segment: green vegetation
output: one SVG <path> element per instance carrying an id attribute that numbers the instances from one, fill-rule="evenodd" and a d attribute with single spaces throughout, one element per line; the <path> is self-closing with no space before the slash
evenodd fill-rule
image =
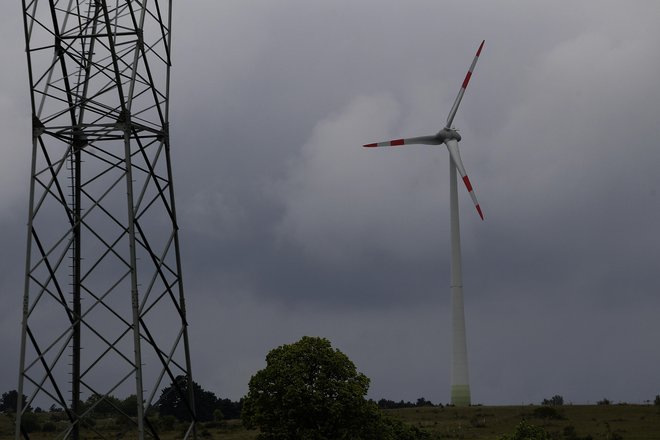
<path id="1" fill-rule="evenodd" d="M 516 427 L 512 435 L 511 436 L 505 435 L 500 440 L 551 440 L 551 438 L 547 431 L 543 428 L 529 423 L 523 419 Z"/>
<path id="2" fill-rule="evenodd" d="M 629 405 L 602 399 L 594 405 L 565 405 L 563 397 L 556 395 L 539 405 L 519 406 L 482 406 L 460 407 L 436 405 L 424 398 L 417 399 L 416 403 L 383 399 L 377 402 L 365 399 L 370 380 L 357 369 L 347 356 L 332 347 L 328 339 L 303 337 L 300 341 L 274 349 L 267 355 L 265 368 L 257 372 L 249 382 L 249 395 L 237 402 L 217 397 L 194 382 L 195 406 L 198 411 L 197 438 L 203 440 L 223 439 L 228 440 L 333 440 L 341 438 L 356 440 L 434 440 L 463 439 L 486 440 L 657 440 L 660 432 L 660 394 L 645 405 Z M 79 406 L 89 416 L 81 420 L 81 438 L 135 440 L 137 396 L 133 395 L 120 399 L 113 396 L 91 395 Z M 161 391 L 160 398 L 149 408 L 146 424 L 154 428 L 161 440 L 178 440 L 191 424 L 185 420 L 188 412 L 182 411 L 188 392 L 188 380 L 177 376 L 172 383 Z M 29 406 L 22 419 L 23 428 L 32 440 L 48 440 L 59 438 L 69 423 L 67 413 L 53 404 L 47 411 Z M 19 396 L 13 389 L 0 395 L 0 439 L 14 438 L 15 412 Z"/>
<path id="3" fill-rule="evenodd" d="M 600 405 L 565 405 L 556 409 L 563 419 L 550 419 L 535 416 L 535 411 L 542 406 L 474 406 L 465 408 L 430 406 L 383 410 L 386 415 L 407 425 L 428 432 L 432 440 L 444 439 L 502 440 L 505 435 L 513 439 L 517 428 L 524 419 L 527 424 L 542 428 L 555 440 L 657 440 L 660 429 L 660 407 L 653 405 L 628 405 L 622 404 Z M 201 422 L 198 431 L 198 438 L 205 440 L 255 440 L 260 432 L 245 429 L 239 420 Z M 43 412 L 34 414 L 39 428 L 29 435 L 31 440 L 51 440 L 55 435 L 47 430 L 59 424 L 62 413 Z M 168 416 L 158 418 L 163 432 L 161 440 L 180 439 L 184 424 L 173 417 Z M 119 430 L 113 418 L 98 418 L 94 427 L 109 438 L 113 438 Z M 0 415 L 0 439 L 13 439 L 13 414 Z M 127 434 L 123 440 L 130 440 L 134 438 Z M 90 439 L 97 437 L 90 435 Z"/>
<path id="4" fill-rule="evenodd" d="M 273 349 L 266 357 L 266 367 L 255 374 L 249 382 L 249 392 L 244 401 L 242 416 L 244 425 L 249 429 L 260 429 L 259 439 L 268 440 L 330 440 L 339 439 L 372 440 L 414 440 L 430 437 L 415 427 L 385 416 L 374 402 L 365 399 L 369 385 L 369 378 L 357 371 L 355 366 L 345 354 L 333 348 L 327 339 L 314 337 L 303 337 L 300 341 Z"/>
<path id="5" fill-rule="evenodd" d="M 564 402 L 563 397 L 559 395 L 555 395 L 550 399 L 544 399 L 542 403 L 543 405 L 558 406 L 562 406 Z"/>
<path id="6" fill-rule="evenodd" d="M 108 395 L 93 394 L 79 404 L 80 412 L 86 416 L 79 419 L 82 433 L 98 439 L 105 438 L 131 438 L 131 432 L 136 429 L 137 398 L 134 394 L 122 399 Z M 179 376 L 167 387 L 163 389 L 157 402 L 149 408 L 145 426 L 159 433 L 166 433 L 161 438 L 180 438 L 180 432 L 188 428 L 190 423 L 185 423 L 188 414 L 187 409 L 188 382 L 183 376 Z M 212 393 L 201 388 L 198 384 L 193 382 L 199 426 L 201 430 L 210 433 L 209 429 L 229 426 L 224 419 L 231 419 L 235 422 L 233 429 L 240 428 L 240 414 L 242 402 L 233 402 L 228 399 L 219 399 Z M 60 438 L 70 422 L 69 415 L 54 403 L 47 412 L 38 407 L 33 410 L 29 405 L 21 420 L 22 430 L 30 434 L 30 438 Z M 13 438 L 16 406 L 19 397 L 16 389 L 2 394 L 0 398 L 0 422 L 0 439 Z M 28 400 L 23 395 L 23 403 Z"/>
<path id="7" fill-rule="evenodd" d="M 453 407 L 411 408 L 392 410 L 387 412 L 400 420 L 431 433 L 433 439 L 456 439 L 501 440 L 505 435 L 510 439 L 515 439 L 516 430 L 524 419 L 528 425 L 542 428 L 552 439 L 561 440 L 657 440 L 660 429 L 660 409 L 652 405 L 637 405 L 616 404 L 612 405 L 565 405 L 549 408 L 555 410 L 558 417 L 549 417 L 544 406 L 474 406 L 465 408 Z"/>

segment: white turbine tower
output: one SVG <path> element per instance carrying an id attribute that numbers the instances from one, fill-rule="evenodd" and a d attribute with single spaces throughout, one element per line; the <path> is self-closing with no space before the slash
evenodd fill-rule
<path id="1" fill-rule="evenodd" d="M 448 116 L 445 127 L 434 135 L 407 138 L 368 144 L 363 147 L 379 147 L 400 146 L 413 144 L 439 145 L 445 143 L 451 157 L 450 164 L 450 198 L 451 252 L 452 257 L 450 286 L 452 299 L 452 318 L 453 336 L 451 382 L 451 403 L 458 406 L 466 406 L 471 404 L 468 368 L 462 281 L 460 237 L 456 169 L 459 172 L 479 215 L 483 221 L 484 216 L 462 162 L 458 146 L 461 137 L 456 129 L 452 128 L 452 123 L 469 82 L 485 41 L 482 41 L 478 49 Z"/>

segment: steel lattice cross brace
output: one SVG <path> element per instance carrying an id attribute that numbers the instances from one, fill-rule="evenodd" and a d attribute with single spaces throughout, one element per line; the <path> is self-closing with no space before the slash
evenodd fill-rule
<path id="1" fill-rule="evenodd" d="M 137 407 L 129 412 L 112 404 L 118 418 L 125 418 L 123 430 L 136 431 L 138 439 L 159 437 L 153 422 L 162 389 L 175 382 L 174 391 L 189 413 L 190 424 L 182 438 L 193 438 L 195 423 L 190 360 L 169 146 L 168 124 L 169 102 L 171 1 L 145 0 L 22 0 L 33 119 L 33 141 L 19 385 L 18 393 L 28 395 L 27 405 L 18 405 L 15 438 L 21 438 L 21 421 L 28 405 L 62 408 L 66 416 L 67 426 L 56 438 L 80 439 L 85 432 L 100 438 L 119 435 L 96 429 L 90 419 L 98 408 L 113 401 L 109 396 L 124 398 L 135 394 Z"/>

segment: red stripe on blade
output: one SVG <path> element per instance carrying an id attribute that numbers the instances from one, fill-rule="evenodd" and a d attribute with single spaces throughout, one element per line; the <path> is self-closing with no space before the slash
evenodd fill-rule
<path id="1" fill-rule="evenodd" d="M 479 205 L 476 205 L 476 208 L 482 220 L 484 220 L 484 216 L 481 209 Z"/>
<path id="2" fill-rule="evenodd" d="M 405 143 L 404 139 L 397 139 L 399 140 L 394 140 L 390 141 L 390 145 L 393 146 L 397 146 L 404 145 Z"/>
<path id="3" fill-rule="evenodd" d="M 364 147 L 376 147 L 379 145 L 376 143 L 370 143 L 372 144 L 366 144 L 362 146 Z"/>
<path id="4" fill-rule="evenodd" d="M 479 56 L 481 52 L 485 42 L 485 40 L 483 40 L 476 54 L 477 58 Z"/>
<path id="5" fill-rule="evenodd" d="M 469 71 L 468 72 L 462 85 L 463 90 L 464 89 L 468 87 L 467 86 L 470 80 L 472 73 L 473 72 Z"/>
<path id="6" fill-rule="evenodd" d="M 473 189 L 467 175 L 463 177 L 463 180 L 468 191 L 471 192 L 473 191 Z"/>

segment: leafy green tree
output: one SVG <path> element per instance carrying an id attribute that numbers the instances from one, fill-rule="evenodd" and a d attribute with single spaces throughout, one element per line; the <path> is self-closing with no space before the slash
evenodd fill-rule
<path id="1" fill-rule="evenodd" d="M 223 416 L 223 420 L 240 419 L 241 414 L 241 410 L 243 403 L 242 401 L 234 402 L 229 399 L 224 398 L 224 399 L 219 398 L 217 401 L 216 408 L 222 412 Z"/>
<path id="2" fill-rule="evenodd" d="M 181 375 L 176 377 L 174 382 L 169 386 L 161 391 L 161 395 L 157 403 L 158 411 L 161 416 L 171 415 L 175 417 L 179 420 L 189 420 L 189 404 L 188 381 L 185 376 Z M 218 399 L 214 393 L 203 389 L 199 384 L 193 382 L 195 410 L 197 421 L 213 421 L 213 413 L 217 406 Z"/>
<path id="3" fill-rule="evenodd" d="M 542 405 L 558 406 L 562 406 L 564 402 L 564 401 L 563 397 L 559 395 L 555 395 L 550 399 L 544 399 L 542 403 Z"/>
<path id="4" fill-rule="evenodd" d="M 327 339 L 305 336 L 299 342 L 281 346 L 269 352 L 266 358 L 266 367 L 255 374 L 249 382 L 249 391 L 243 403 L 242 420 L 247 429 L 260 428 L 260 438 L 266 440 L 299 440 L 374 439 L 385 440 L 398 438 L 407 439 L 425 438 L 425 434 L 418 430 L 413 430 L 399 422 L 389 420 L 384 417 L 374 402 L 367 401 L 364 397 L 368 391 L 369 379 L 357 371 L 355 366 L 345 354 L 333 348 Z"/>
<path id="5" fill-rule="evenodd" d="M 103 396 L 96 394 L 91 394 L 88 398 L 82 405 L 82 412 L 83 412 L 93 407 L 93 412 L 94 416 L 107 416 L 116 413 L 116 408 L 118 408 L 120 404 L 120 400 L 113 396 Z"/>
<path id="6" fill-rule="evenodd" d="M 518 425 L 515 430 L 513 434 L 509 436 L 506 435 L 501 437 L 500 440 L 551 440 L 551 436 L 542 427 L 538 427 L 528 423 L 523 419 Z"/>
<path id="7" fill-rule="evenodd" d="M 428 400 L 427 400 L 423 397 L 419 398 L 417 400 L 416 406 L 419 407 L 423 407 L 427 406 L 431 407 L 434 406 L 432 402 Z"/>
<path id="8" fill-rule="evenodd" d="M 0 412 L 16 412 L 18 400 L 18 393 L 15 389 L 7 392 L 3 393 L 0 399 Z M 22 398 L 22 406 L 24 409 L 27 401 L 27 396 L 23 395 Z M 32 408 L 28 406 L 26 410 L 31 412 Z"/>
<path id="9" fill-rule="evenodd" d="M 132 394 L 119 402 L 119 407 L 123 412 L 129 416 L 133 417 L 137 416 L 137 396 L 134 394 Z"/>

